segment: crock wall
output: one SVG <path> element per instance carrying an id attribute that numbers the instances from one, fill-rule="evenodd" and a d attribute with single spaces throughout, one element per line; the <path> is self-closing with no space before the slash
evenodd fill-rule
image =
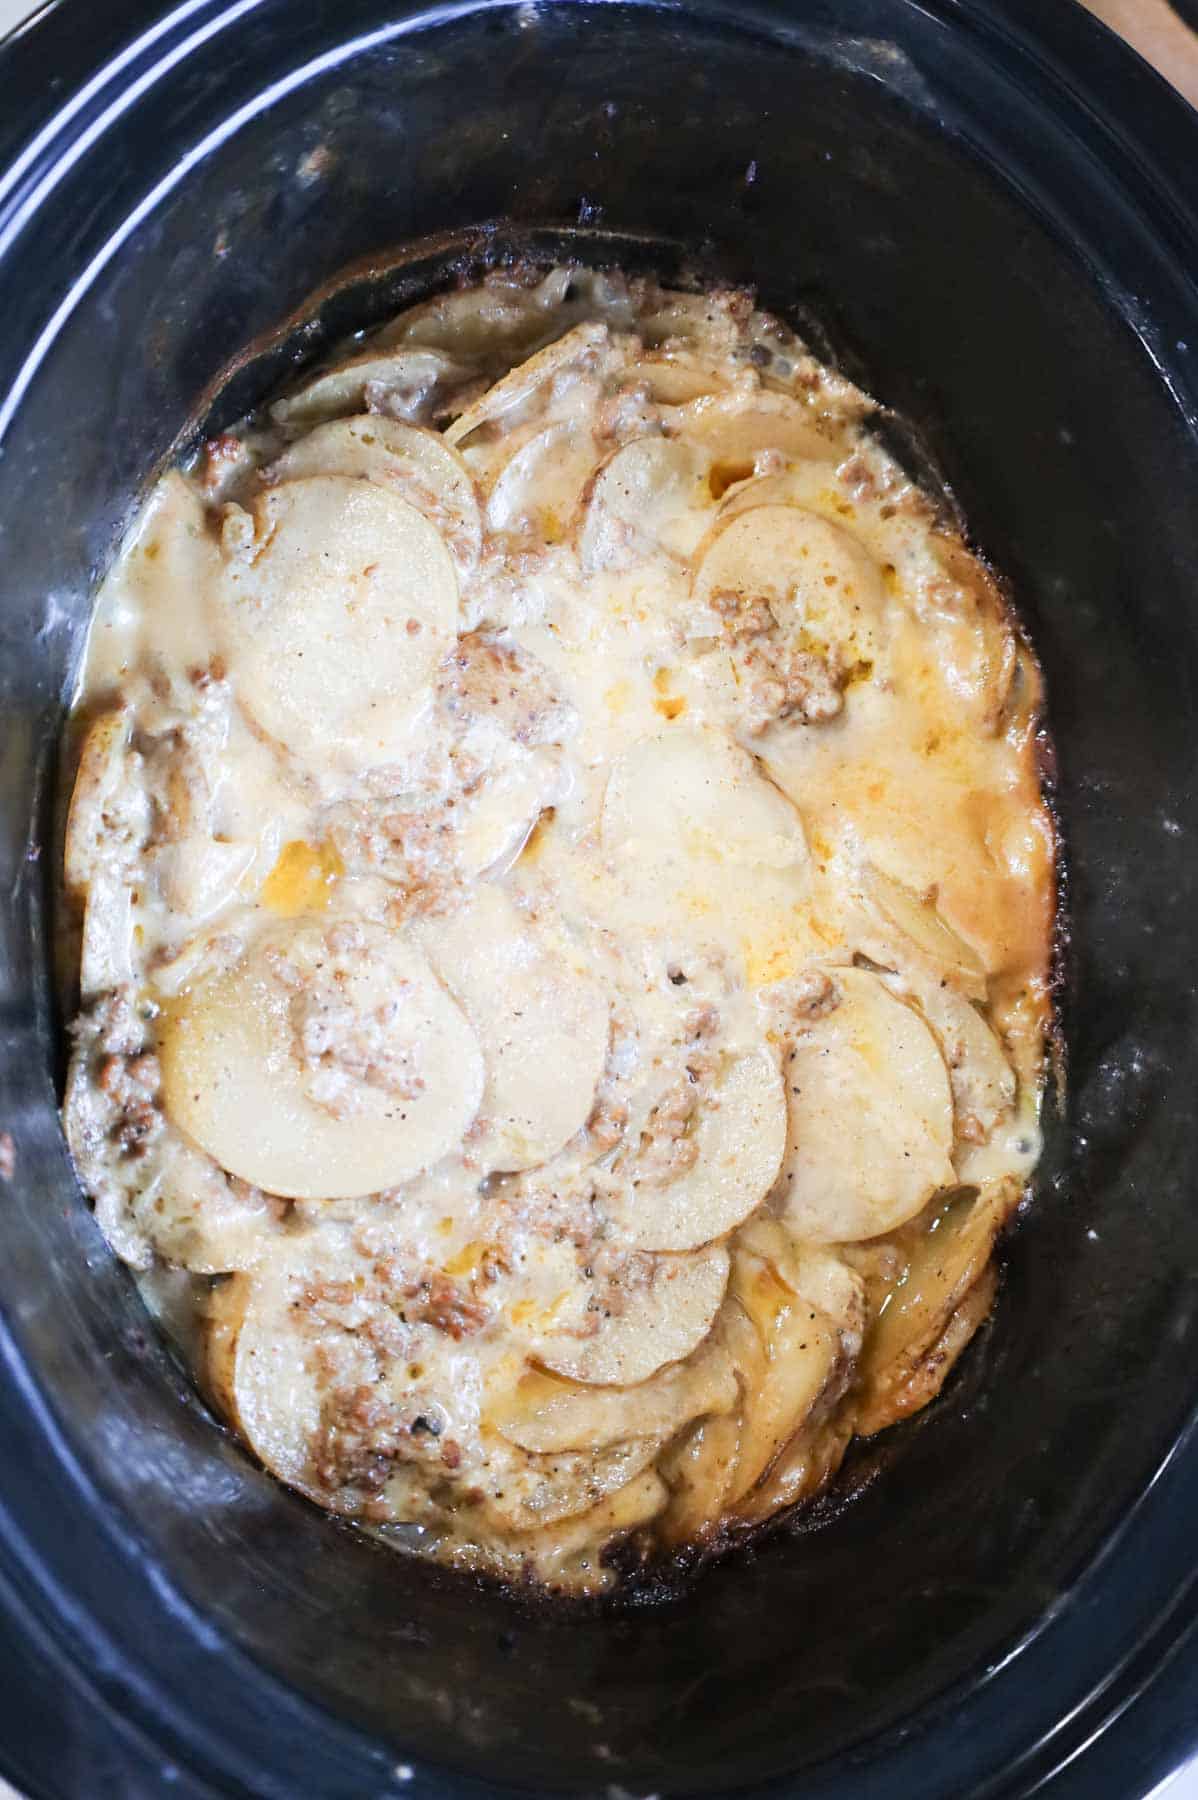
<path id="1" fill-rule="evenodd" d="M 905 1720 L 928 1730 L 963 1689 L 977 1710 L 972 1744 L 941 1735 L 925 1794 L 973 1792 L 971 1767 L 1013 1793 L 1010 1681 L 1021 1678 L 1019 1747 L 1028 1750 L 1188 1600 L 1166 1524 L 1103 1642 L 1081 1624 L 1078 1576 L 1140 1499 L 1191 1409 L 1197 1310 L 1194 757 L 1198 455 L 1192 382 L 1198 308 L 1178 258 L 1188 227 L 1159 189 L 1152 207 L 1110 175 L 1045 73 L 956 9 L 881 1 L 748 8 L 530 5 L 448 10 L 435 21 L 371 0 L 308 8 L 261 3 L 180 9 L 210 34 L 154 79 L 107 125 L 70 168 L 59 145 L 52 188 L 0 253 L 3 583 L 0 592 L 1 1124 L 17 1141 L 16 1177 L 0 1194 L 10 1469 L 3 1494 L 31 1588 L 54 1571 L 111 1694 L 183 1758 L 209 1755 L 231 1791 L 296 1792 L 310 1717 L 248 1674 L 229 1644 L 378 1739 L 320 1736 L 321 1794 L 392 1791 L 394 1754 L 506 1785 L 697 1793 L 806 1770 L 804 1793 L 867 1792 L 865 1771 L 907 1753 Z M 500 217 L 522 227 L 582 225 L 581 254 L 606 256 L 605 230 L 682 241 L 702 266 L 758 283 L 765 302 L 821 321 L 850 370 L 917 424 L 1027 619 L 1049 675 L 1073 913 L 1070 1116 L 1054 1133 L 1040 1199 L 1013 1239 L 997 1318 L 931 1415 L 880 1452 L 886 1475 L 817 1534 L 780 1536 L 671 1603 L 608 1622 L 531 1614 L 380 1553 L 273 1484 L 216 1427 L 164 1353 L 78 1195 L 53 1115 L 57 1050 L 47 967 L 54 745 L 95 581 L 140 491 L 227 362 L 358 257 L 379 262 L 245 365 L 211 415 L 235 417 L 304 355 L 390 309 L 439 266 L 435 252 L 389 276 L 385 251 L 423 234 L 475 226 L 478 256 L 525 237 L 481 228 Z M 62 1431 L 26 1456 L 39 1393 Z M 1019 1676 L 1064 1631 L 1048 1681 Z M 1004 1668 L 1006 1652 L 1032 1630 L 1041 1640 Z"/>

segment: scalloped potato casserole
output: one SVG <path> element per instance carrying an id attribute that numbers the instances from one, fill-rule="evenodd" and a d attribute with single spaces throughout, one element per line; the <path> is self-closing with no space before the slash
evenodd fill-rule
<path id="1" fill-rule="evenodd" d="M 315 1503 L 453 1566 L 594 1594 L 636 1567 L 720 1546 L 819 1491 L 849 1445 L 924 1406 L 991 1307 L 996 1236 L 1023 1195 L 1038 1153 L 1055 895 L 1053 828 L 1039 781 L 1040 676 L 988 572 L 879 442 L 876 405 L 740 291 L 673 293 L 644 280 L 565 269 L 505 272 L 412 308 L 157 484 L 100 595 L 79 697 L 64 874 L 81 990 L 64 1114 L 74 1159 L 107 1239 L 188 1349 L 204 1389 L 261 1464 Z"/>

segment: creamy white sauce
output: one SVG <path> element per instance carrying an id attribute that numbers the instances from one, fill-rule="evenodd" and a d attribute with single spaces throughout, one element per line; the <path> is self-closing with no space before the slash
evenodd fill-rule
<path id="1" fill-rule="evenodd" d="M 99 597 L 76 714 L 87 730 L 68 830 L 66 888 L 81 931 L 81 1010 L 65 1114 L 73 1152 L 109 1240 L 185 1330 L 200 1377 L 267 1467 L 320 1502 L 452 1563 L 590 1592 L 611 1584 L 603 1548 L 629 1534 L 647 1555 L 736 1531 L 816 1491 L 860 1420 L 874 1428 L 926 1401 L 985 1310 L 990 1246 L 1036 1164 L 1054 843 L 1036 772 L 1039 680 L 987 574 L 868 434 L 872 403 L 739 294 L 675 295 L 617 278 L 557 270 L 536 285 L 511 276 L 412 310 L 337 367 L 158 483 Z"/>

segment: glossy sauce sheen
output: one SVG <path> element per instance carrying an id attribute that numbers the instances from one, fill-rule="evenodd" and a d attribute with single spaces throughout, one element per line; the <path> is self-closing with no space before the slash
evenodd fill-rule
<path id="1" fill-rule="evenodd" d="M 81 1004 L 64 1116 L 74 1156 L 108 1239 L 190 1347 L 200 1380 L 263 1463 L 314 1500 L 442 1561 L 580 1592 L 603 1591 L 620 1565 L 732 1537 L 819 1490 L 855 1431 L 877 1431 L 929 1400 L 992 1303 L 992 1247 L 1036 1163 L 1054 900 L 1054 836 L 1038 781 L 1039 676 L 986 571 L 869 435 L 872 403 L 739 292 L 687 295 L 576 270 L 502 276 L 415 308 L 157 486 L 100 595 L 78 705 L 80 764 L 65 846 L 68 905 L 79 934 Z"/>

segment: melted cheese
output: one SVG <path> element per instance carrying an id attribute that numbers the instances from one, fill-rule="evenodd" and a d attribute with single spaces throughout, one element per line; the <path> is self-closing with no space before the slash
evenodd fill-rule
<path id="1" fill-rule="evenodd" d="M 1035 1163 L 1053 903 L 1053 832 L 1037 781 L 1038 677 L 985 571 L 869 436 L 870 401 L 737 294 L 681 295 L 577 270 L 510 276 L 428 303 L 158 484 L 99 596 L 78 706 L 85 731 L 67 842 L 68 899 L 81 929 L 83 1002 L 66 1103 L 67 1134 L 106 1233 L 197 1348 L 200 1375 L 264 1464 L 323 1505 L 450 1563 L 592 1592 L 611 1583 L 603 1546 L 628 1532 L 666 1548 L 758 1521 L 826 1480 L 860 1416 L 873 1431 L 933 1390 L 989 1302 L 988 1249 Z M 954 1283 L 925 1280 L 926 1245 L 950 1216 L 964 1246 Z"/>

